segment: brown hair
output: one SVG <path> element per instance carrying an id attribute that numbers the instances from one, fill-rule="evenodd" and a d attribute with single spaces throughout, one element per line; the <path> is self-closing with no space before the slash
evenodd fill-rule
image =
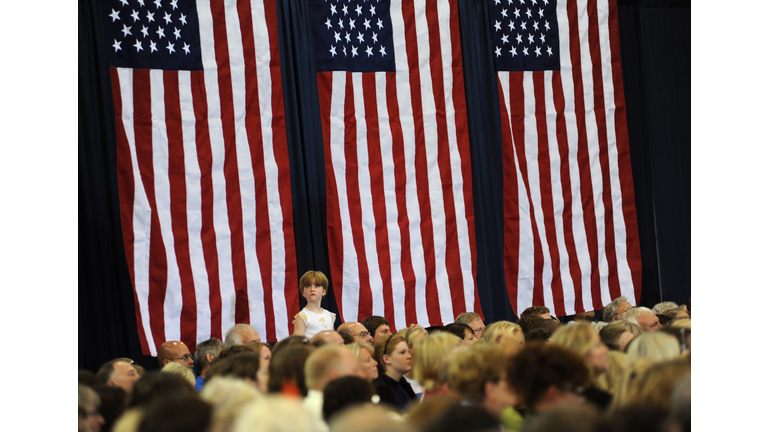
<path id="1" fill-rule="evenodd" d="M 378 363 L 377 367 L 381 376 L 385 373 L 385 365 L 383 361 L 383 355 L 391 355 L 397 345 L 401 342 L 407 342 L 404 336 L 397 334 L 393 334 L 389 336 L 380 338 L 377 342 L 374 349 L 374 360 Z"/>
<path id="2" fill-rule="evenodd" d="M 313 285 L 321 287 L 327 291 L 329 283 L 327 278 L 322 272 L 310 270 L 305 273 L 301 278 L 299 282 L 299 293 L 301 294 L 304 288 L 308 287 Z"/>

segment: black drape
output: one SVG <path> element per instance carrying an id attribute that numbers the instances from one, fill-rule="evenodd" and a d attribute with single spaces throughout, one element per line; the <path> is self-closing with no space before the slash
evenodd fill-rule
<path id="1" fill-rule="evenodd" d="M 683 302 L 690 296 L 690 1 L 635 1 L 619 0 L 621 51 L 630 144 L 643 265 L 643 293 L 640 304 L 650 306 L 662 299 Z M 157 367 L 152 357 L 142 355 L 138 339 L 134 300 L 122 242 L 116 170 L 114 114 L 101 7 L 99 0 L 79 0 L 79 336 L 78 367 L 94 371 L 108 359 L 125 355 L 152 369 Z M 516 320 L 510 306 L 504 281 L 501 135 L 497 81 L 493 67 L 487 0 L 458 0 L 465 86 L 473 176 L 473 192 L 477 254 L 477 285 L 486 321 Z M 298 275 L 312 268 L 330 275 L 326 228 L 325 165 L 309 19 L 309 6 L 307 0 L 278 0 L 278 27 L 290 162 Z M 328 295 L 324 308 L 338 312 L 333 295 Z"/>

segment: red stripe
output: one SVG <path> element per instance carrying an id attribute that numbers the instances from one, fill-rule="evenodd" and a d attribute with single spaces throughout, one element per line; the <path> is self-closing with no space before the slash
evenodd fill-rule
<path id="1" fill-rule="evenodd" d="M 210 135 L 208 120 L 209 116 L 208 105 L 203 72 L 193 71 L 191 75 L 191 89 L 193 105 L 195 116 L 195 132 L 196 150 L 201 176 L 201 240 L 208 281 L 209 291 L 208 301 L 211 313 L 211 336 L 222 340 L 222 303 L 221 299 L 218 256 L 216 233 L 214 229 L 214 203 L 212 173 L 212 157 Z"/>
<path id="2" fill-rule="evenodd" d="M 253 26 L 249 0 L 238 0 L 237 7 L 240 23 L 245 72 L 245 103 L 245 126 L 250 150 L 255 202 L 256 245 L 244 245 L 249 249 L 255 246 L 261 275 L 264 299 L 249 299 L 253 301 L 263 301 L 264 305 L 267 334 L 264 336 L 271 341 L 276 340 L 275 321 L 272 294 L 272 244 L 269 220 L 266 177 L 264 162 L 264 147 L 259 99 L 259 90 L 257 80 L 256 59 Z"/>
<path id="3" fill-rule="evenodd" d="M 319 104 L 321 115 L 325 156 L 327 211 L 327 231 L 329 260 L 332 276 L 338 289 L 333 290 L 343 323 L 349 320 L 357 320 L 357 317 L 344 317 L 344 311 L 342 299 L 342 288 L 344 284 L 343 272 L 344 254 L 344 249 L 339 197 L 331 151 L 330 134 L 330 119 L 333 85 L 333 72 L 319 72 L 317 76 L 318 82 Z"/>
<path id="4" fill-rule="evenodd" d="M 518 197 L 517 168 L 515 164 L 511 127 L 507 119 L 511 118 L 506 106 L 507 95 L 504 94 L 500 78 L 497 77 L 498 85 L 502 124 L 501 130 L 503 143 L 511 147 L 502 151 L 503 157 L 503 202 L 505 219 L 504 228 L 504 236 L 505 276 L 508 295 L 513 311 L 519 316 L 519 307 L 517 303 L 519 270 L 520 222 Z"/>
<path id="5" fill-rule="evenodd" d="M 631 272 L 636 301 L 640 299 L 642 284 L 642 270 L 635 202 L 628 135 L 625 104 L 619 39 L 618 16 L 616 2 L 609 0 L 609 25 L 611 57 L 613 80 L 615 111 L 614 118 L 616 133 L 619 173 L 623 203 L 622 207 L 626 234 L 627 261 Z"/>
<path id="6" fill-rule="evenodd" d="M 130 277 L 134 284 L 134 298 L 135 314 L 137 322 L 137 331 L 143 353 L 149 355 L 150 351 L 140 310 L 140 306 L 135 289 L 136 281 L 134 263 L 134 239 L 133 214 L 135 195 L 135 186 L 129 146 L 122 118 L 122 95 L 120 89 L 120 81 L 116 67 L 110 67 L 113 96 L 115 110 L 116 130 L 116 157 L 121 221 L 123 240 Z"/>
<path id="7" fill-rule="evenodd" d="M 403 16 L 405 28 L 406 52 L 410 77 L 411 100 L 415 131 L 415 167 L 427 167 L 422 104 L 421 95 L 421 81 L 419 71 L 419 65 L 414 5 L 412 0 L 403 0 Z M 429 199 L 429 183 L 426 169 L 417 169 L 415 174 L 420 211 L 420 226 L 425 259 L 426 293 L 426 301 L 429 323 L 436 326 L 441 320 L 439 304 L 440 300 L 436 285 L 436 279 L 433 231 L 431 215 L 431 205 Z"/>
<path id="8" fill-rule="evenodd" d="M 164 71 L 163 75 L 164 97 L 166 131 L 168 139 L 168 177 L 170 189 L 170 212 L 175 254 L 179 271 L 182 302 L 180 317 L 180 333 L 181 341 L 191 347 L 196 346 L 196 322 L 197 312 L 194 282 L 192 275 L 192 268 L 189 250 L 189 234 L 187 222 L 186 179 L 185 172 L 183 138 L 179 92 L 179 73 L 175 71 Z"/>
<path id="9" fill-rule="evenodd" d="M 600 278 L 598 264 L 597 224 L 595 214 L 591 175 L 590 160 L 587 146 L 584 93 L 581 71 L 581 57 L 579 40 L 578 17 L 578 6 L 575 1 L 569 1 L 567 5 L 567 12 L 569 24 L 570 53 L 574 88 L 574 97 L 575 113 L 578 133 L 577 144 L 577 158 L 579 167 L 581 195 L 581 202 L 585 227 L 587 246 L 590 256 L 590 272 L 591 294 L 595 309 L 602 308 L 601 301 Z"/>
<path id="10" fill-rule="evenodd" d="M 412 264 L 410 232 L 406 200 L 406 185 L 407 177 L 405 167 L 404 143 L 402 127 L 400 121 L 399 103 L 397 97 L 396 73 L 386 73 L 387 105 L 393 144 L 393 155 L 398 223 L 401 241 L 401 265 L 405 294 L 404 302 L 406 323 L 417 323 L 416 305 L 415 301 L 416 279 Z"/>
<path id="11" fill-rule="evenodd" d="M 372 73 L 362 74 L 363 99 L 364 103 L 367 136 L 368 158 L 368 174 L 370 178 L 370 193 L 372 197 L 372 202 L 375 225 L 375 231 L 378 261 L 378 265 L 383 285 L 384 315 L 391 323 L 395 322 L 394 308 L 392 294 L 392 264 L 388 234 L 387 219 L 387 214 L 383 176 L 383 167 L 381 151 L 377 90 L 376 85 L 376 76 Z"/>
<path id="12" fill-rule="evenodd" d="M 224 144 L 224 170 L 227 206 L 232 258 L 233 278 L 235 294 L 235 323 L 249 323 L 250 319 L 245 264 L 242 214 L 239 172 L 236 149 L 236 136 L 230 62 L 226 29 L 225 10 L 223 0 L 212 0 L 211 5 L 216 61 L 218 68 L 219 95 L 221 108 L 221 116 Z"/>
<path id="13" fill-rule="evenodd" d="M 581 275 L 573 230 L 573 216 L 572 209 L 573 199 L 571 188 L 569 149 L 564 115 L 565 107 L 565 102 L 560 71 L 553 71 L 552 81 L 553 93 L 553 99 L 556 115 L 556 134 L 560 157 L 560 179 L 562 186 L 563 200 L 564 204 L 563 211 L 563 226 L 564 240 L 569 260 L 570 275 L 574 285 L 574 293 L 575 297 L 574 306 L 576 313 L 584 312 Z"/>
<path id="14" fill-rule="evenodd" d="M 544 72 L 532 72 L 534 89 L 535 113 L 538 141 L 538 164 L 540 195 L 544 226 L 551 264 L 552 278 L 550 289 L 553 297 L 555 316 L 566 316 L 563 298 L 563 291 L 560 264 L 560 256 L 555 225 L 555 217 L 551 170 L 551 161 L 549 153 L 549 137 L 547 125 L 547 120 Z"/>
<path id="15" fill-rule="evenodd" d="M 589 29 L 588 33 L 592 68 L 594 95 L 594 110 L 596 115 L 602 182 L 602 196 L 604 211 L 605 252 L 609 268 L 608 283 L 611 299 L 621 296 L 619 281 L 615 242 L 613 206 L 611 178 L 609 162 L 604 92 L 604 85 L 602 75 L 602 60 L 600 50 L 600 38 L 598 25 L 596 0 L 588 0 L 587 5 L 589 20 Z"/>
<path id="16" fill-rule="evenodd" d="M 454 181 L 452 177 L 450 149 L 448 138 L 447 112 L 445 98 L 445 87 L 442 61 L 441 33 L 437 12 L 437 2 L 427 2 L 425 10 L 429 32 L 429 43 L 430 57 L 439 61 L 430 61 L 431 79 L 436 112 L 437 130 L 437 143 L 430 143 L 437 146 L 438 163 L 442 184 L 446 239 L 445 248 L 445 261 L 453 310 L 456 315 L 466 311 L 463 277 L 459 252 L 458 227 L 457 228 L 455 201 L 453 190 Z"/>
<path id="17" fill-rule="evenodd" d="M 167 285 L 167 260 L 158 217 L 154 186 L 154 179 L 151 100 L 149 70 L 133 70 L 134 82 L 134 130 L 136 142 L 136 152 L 140 173 L 151 211 L 149 273 L 149 290 L 148 299 L 150 319 L 150 326 L 156 347 L 165 342 L 164 315 L 164 302 Z"/>

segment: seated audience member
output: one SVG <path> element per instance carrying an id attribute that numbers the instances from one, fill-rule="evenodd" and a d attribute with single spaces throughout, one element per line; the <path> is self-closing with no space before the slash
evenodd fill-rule
<path id="1" fill-rule="evenodd" d="M 448 386 L 444 379 L 446 371 L 446 364 L 445 360 L 451 352 L 462 345 L 461 339 L 457 336 L 448 332 L 438 332 L 427 338 L 424 338 L 414 345 L 414 362 L 413 366 L 414 378 L 423 386 L 423 392 L 422 401 L 436 395 L 445 394 L 449 392 Z M 462 324 L 457 325 L 467 326 Z"/>
<path id="2" fill-rule="evenodd" d="M 672 425 L 672 429 L 679 432 L 691 432 L 691 375 L 689 374 L 679 379 L 671 397 L 669 413 L 668 417 Z"/>
<path id="3" fill-rule="evenodd" d="M 105 421 L 99 411 L 101 401 L 98 394 L 91 388 L 82 384 L 78 384 L 78 410 L 79 418 L 78 427 L 79 431 L 90 432 L 100 432 Z"/>
<path id="4" fill-rule="evenodd" d="M 443 327 L 443 331 L 455 335 L 461 339 L 463 344 L 469 346 L 473 345 L 477 340 L 474 332 L 472 328 L 465 324 L 459 323 L 454 322 Z"/>
<path id="5" fill-rule="evenodd" d="M 624 320 L 617 320 L 608 324 L 599 331 L 599 337 L 606 345 L 611 350 L 626 352 L 626 348 L 629 343 L 635 336 L 631 331 L 629 323 Z"/>
<path id="6" fill-rule="evenodd" d="M 462 313 L 456 317 L 454 323 L 461 324 L 465 324 L 469 326 L 472 330 L 474 334 L 476 340 L 480 338 L 485 328 L 482 318 L 479 314 L 472 312 L 466 312 Z"/>
<path id="7" fill-rule="evenodd" d="M 609 304 L 605 306 L 602 312 L 601 316 L 601 320 L 609 323 L 616 320 L 625 319 L 624 314 L 629 310 L 634 307 L 627 301 L 626 297 L 622 296 L 615 299 Z"/>
<path id="8" fill-rule="evenodd" d="M 302 336 L 290 336 L 281 340 L 273 346 L 272 351 L 272 358 L 274 358 L 280 350 L 290 346 L 305 345 L 309 345 L 309 340 Z"/>
<path id="9" fill-rule="evenodd" d="M 260 336 L 255 328 L 248 324 L 241 323 L 235 325 L 226 332 L 224 343 L 224 348 L 240 345 L 246 345 L 252 342 L 261 342 Z"/>
<path id="10" fill-rule="evenodd" d="M 525 339 L 525 343 L 533 341 L 538 341 L 545 342 L 549 340 L 552 336 L 552 332 L 545 328 L 535 328 L 530 330 L 524 334 Z"/>
<path id="11" fill-rule="evenodd" d="M 539 322 L 532 329 L 544 329 L 548 330 L 553 333 L 563 325 L 559 320 L 553 318 L 551 319 L 546 319 Z"/>
<path id="12" fill-rule="evenodd" d="M 212 338 L 197 344 L 194 356 L 199 372 L 199 375 L 196 379 L 195 386 L 197 391 L 202 391 L 204 381 L 210 365 L 214 358 L 218 357 L 224 346 L 223 342 L 217 338 Z"/>
<path id="13" fill-rule="evenodd" d="M 652 309 L 652 312 L 657 315 L 662 314 L 669 310 L 676 309 L 679 307 L 675 302 L 667 301 L 663 302 L 661 302 L 656 304 Z"/>
<path id="14" fill-rule="evenodd" d="M 689 314 L 684 307 L 679 307 L 677 308 L 669 309 L 665 311 L 661 314 L 669 318 L 670 321 L 679 318 L 690 318 Z"/>
<path id="15" fill-rule="evenodd" d="M 257 375 L 258 379 L 258 389 L 265 395 L 268 391 L 267 386 L 269 375 L 268 370 L 272 355 L 272 351 L 268 343 L 261 342 L 253 342 L 245 345 L 260 355 L 260 362 L 259 371 Z"/>
<path id="16" fill-rule="evenodd" d="M 611 395 L 597 386 L 598 379 L 607 369 L 607 358 L 608 348 L 594 331 L 590 325 L 582 323 L 564 326 L 557 330 L 550 339 L 549 343 L 570 350 L 578 355 L 586 365 L 589 371 L 587 384 L 581 393 L 586 399 L 595 404 L 602 410 L 606 409 L 611 401 Z"/>
<path id="17" fill-rule="evenodd" d="M 432 423 L 436 422 L 451 410 L 462 404 L 461 398 L 453 392 L 445 394 L 437 395 L 423 399 L 420 403 L 416 404 L 408 411 L 407 416 L 408 421 L 419 430 L 423 431 Z M 493 432 L 499 431 L 498 423 L 495 422 L 496 429 Z"/>
<path id="18" fill-rule="evenodd" d="M 664 314 L 656 314 L 656 315 L 659 320 L 659 324 L 663 327 L 668 325 L 672 319 L 672 318 L 667 316 Z"/>
<path id="19" fill-rule="evenodd" d="M 196 397 L 188 396 L 187 397 L 173 398 L 165 400 L 158 400 L 146 408 L 145 413 L 139 425 L 138 432 L 209 432 L 212 415 L 212 409 L 208 403 Z"/>
<path id="20" fill-rule="evenodd" d="M 553 319 L 549 308 L 545 306 L 532 306 L 525 309 L 520 315 L 521 317 L 527 315 L 535 315 L 539 316 L 543 319 Z"/>
<path id="21" fill-rule="evenodd" d="M 304 368 L 304 373 L 307 390 L 307 396 L 303 399 L 303 404 L 321 424 L 323 417 L 323 392 L 328 383 L 334 379 L 350 375 L 359 376 L 360 372 L 357 359 L 353 353 L 342 346 L 332 345 L 327 345 L 313 351 L 307 359 Z"/>
<path id="22" fill-rule="evenodd" d="M 231 432 L 317 432 L 321 426 L 308 410 L 304 407 L 298 398 L 276 394 L 268 395 L 261 400 L 249 403 L 243 407 L 240 414 L 236 418 Z"/>
<path id="23" fill-rule="evenodd" d="M 258 389 L 266 386 L 266 383 L 259 383 L 259 374 L 261 360 L 260 355 L 253 352 L 244 352 L 229 356 L 216 358 L 211 364 L 206 380 L 216 377 L 228 377 L 241 379 Z"/>
<path id="24" fill-rule="evenodd" d="M 624 369 L 615 388 L 613 400 L 609 409 L 609 414 L 627 405 L 626 400 L 630 391 L 637 386 L 639 377 L 656 362 L 646 358 L 640 358 L 632 362 L 626 361 Z"/>
<path id="25" fill-rule="evenodd" d="M 534 342 L 526 346 L 507 363 L 507 381 L 528 409 L 535 413 L 541 413 L 565 403 L 581 401 L 580 389 L 589 384 L 589 370 L 586 365 L 578 355 L 570 350 L 551 343 L 538 343 Z"/>
<path id="26" fill-rule="evenodd" d="M 601 412 L 594 405 L 586 403 L 575 403 L 571 404 L 565 404 L 531 417 L 527 419 L 521 431 L 522 432 L 595 432 L 600 425 L 602 420 Z"/>
<path id="27" fill-rule="evenodd" d="M 344 340 L 340 334 L 333 330 L 328 330 L 319 332 L 312 337 L 310 341 L 310 345 L 318 348 L 322 346 L 327 344 L 336 345 L 344 345 Z"/>
<path id="28" fill-rule="evenodd" d="M 197 392 L 194 388 L 194 386 L 178 374 L 166 373 L 158 371 L 149 371 L 136 382 L 129 398 L 127 408 L 131 408 L 138 407 L 143 408 L 152 404 L 156 401 L 169 398 L 189 396 L 197 397 Z"/>
<path id="29" fill-rule="evenodd" d="M 391 335 L 385 338 L 380 338 L 374 349 L 374 359 L 378 362 L 379 376 L 372 382 L 382 403 L 396 407 L 399 412 L 405 412 L 416 398 L 415 394 L 411 386 L 404 377 L 405 373 L 412 369 L 412 357 L 404 337 L 397 335 Z"/>
<path id="30" fill-rule="evenodd" d="M 521 315 L 517 322 L 517 323 L 522 329 L 524 333 L 533 330 L 536 326 L 536 325 L 545 320 L 540 315 L 534 314 L 529 314 L 525 315 Z"/>
<path id="31" fill-rule="evenodd" d="M 606 372 L 598 376 L 598 386 L 612 395 L 616 393 L 624 370 L 626 365 L 627 354 L 623 352 L 615 350 L 609 350 L 606 356 L 607 362 L 607 367 Z"/>
<path id="32" fill-rule="evenodd" d="M 161 372 L 166 373 L 171 373 L 178 374 L 190 383 L 193 387 L 196 386 L 196 380 L 194 374 L 191 369 L 188 368 L 181 364 L 174 362 L 172 362 L 165 365 L 161 370 Z"/>
<path id="33" fill-rule="evenodd" d="M 379 405 L 369 404 L 364 404 L 351 407 L 337 414 L 331 422 L 330 427 L 330 432 L 417 432 L 415 428 L 408 422 L 397 416 L 393 415 L 391 411 Z"/>
<path id="34" fill-rule="evenodd" d="M 635 385 L 630 388 L 624 403 L 629 406 L 633 405 L 655 409 L 668 415 L 671 405 L 672 395 L 679 382 L 683 379 L 690 376 L 691 372 L 691 364 L 689 359 L 676 359 L 667 361 L 659 362 L 651 366 L 642 373 L 635 382 Z"/>
<path id="35" fill-rule="evenodd" d="M 573 319 L 571 320 L 578 322 L 587 323 L 585 324 L 590 324 L 594 321 L 595 317 L 595 311 L 586 311 L 580 313 L 574 314 Z"/>
<path id="36" fill-rule="evenodd" d="M 115 423 L 124 411 L 129 396 L 123 388 L 116 386 L 103 384 L 92 387 L 99 396 L 100 402 L 99 412 L 104 419 L 104 423 L 102 427 L 103 431 L 107 432 L 111 431 Z"/>
<path id="37" fill-rule="evenodd" d="M 433 333 L 444 330 L 443 329 L 443 326 L 429 326 L 431 327 L 426 327 L 425 330 L 427 331 L 428 335 L 431 335 Z M 481 331 L 482 333 L 482 328 Z"/>
<path id="38" fill-rule="evenodd" d="M 415 360 L 414 348 L 414 344 L 427 337 L 428 335 L 427 331 L 421 326 L 416 324 L 412 324 L 406 329 L 402 330 L 397 334 L 401 334 L 405 339 L 410 353 L 412 357 L 412 365 Z M 413 367 L 411 370 L 405 373 L 404 377 L 411 386 L 418 399 L 420 398 L 423 392 L 423 388 L 418 380 L 415 379 Z"/>
<path id="39" fill-rule="evenodd" d="M 363 404 L 370 404 L 375 393 L 374 388 L 368 380 L 355 376 L 343 376 L 330 381 L 325 387 L 322 398 L 322 417 L 325 422 L 330 422 L 335 415 L 348 408 Z"/>
<path id="40" fill-rule="evenodd" d="M 524 333 L 522 329 L 519 325 L 506 321 L 498 321 L 487 326 L 481 338 L 476 344 L 500 344 L 505 350 L 507 355 L 511 356 L 518 352 L 523 346 L 525 342 Z"/>
<path id="41" fill-rule="evenodd" d="M 624 319 L 631 323 L 638 325 L 642 329 L 643 333 L 654 332 L 662 328 L 659 322 L 659 318 L 649 309 L 645 307 L 637 307 L 627 311 L 624 315 Z"/>
<path id="42" fill-rule="evenodd" d="M 425 425 L 422 430 L 425 432 L 496 432 L 500 430 L 499 423 L 487 410 L 479 406 L 471 405 L 457 405 Z"/>
<path id="43" fill-rule="evenodd" d="M 481 407 L 487 411 L 498 423 L 503 425 L 506 431 L 518 431 L 524 419 L 514 408 L 518 401 L 507 381 L 507 373 L 505 369 L 509 358 L 502 347 L 494 344 L 477 344 L 471 347 L 463 347 L 455 352 L 449 362 L 447 370 L 447 377 L 449 388 L 463 399 L 464 403 Z"/>
<path id="44" fill-rule="evenodd" d="M 389 321 L 385 318 L 380 316 L 371 316 L 364 319 L 361 323 L 367 330 L 373 339 L 371 343 L 375 346 L 378 340 L 383 337 L 387 337 L 392 334 L 390 327 Z"/>
<path id="45" fill-rule="evenodd" d="M 188 348 L 184 342 L 178 341 L 167 341 L 162 343 L 158 349 L 157 357 L 160 368 L 161 368 L 170 362 L 175 362 L 180 363 L 189 368 L 192 369 L 194 362 L 193 358 Z"/>
<path id="46" fill-rule="evenodd" d="M 345 333 L 349 335 L 353 338 L 353 342 L 360 343 L 366 343 L 373 344 L 373 339 L 372 334 L 361 323 L 355 322 L 347 322 L 340 325 L 337 330 L 338 333 L 343 336 Z"/>
<path id="47" fill-rule="evenodd" d="M 269 393 L 282 393 L 294 396 L 306 397 L 307 393 L 307 389 L 304 370 L 306 361 L 309 356 L 316 348 L 310 346 L 302 343 L 284 347 L 278 350 L 276 345 L 269 367 L 269 379 L 267 388 Z"/>
<path id="48" fill-rule="evenodd" d="M 212 417 L 212 431 L 219 432 L 230 432 L 235 418 L 243 407 L 249 403 L 262 399 L 262 394 L 251 385 L 240 379 L 229 377 L 215 377 L 207 381 L 200 397 L 211 405 L 213 410 Z"/>
<path id="49" fill-rule="evenodd" d="M 676 337 L 666 333 L 658 332 L 652 333 L 645 333 L 634 339 L 627 349 L 627 362 L 631 363 L 640 358 L 645 358 L 655 362 L 674 359 L 679 357 L 681 353 L 679 343 Z"/>
<path id="50" fill-rule="evenodd" d="M 91 387 L 98 385 L 104 384 L 102 380 L 100 380 L 92 371 L 82 369 L 78 371 L 78 384 L 82 384 Z"/>
<path id="51" fill-rule="evenodd" d="M 96 375 L 101 383 L 111 386 L 116 386 L 122 388 L 126 393 L 130 394 L 134 384 L 140 377 L 133 365 L 120 359 L 113 359 L 101 366 Z"/>
<path id="52" fill-rule="evenodd" d="M 126 357 L 121 357 L 117 360 L 121 360 L 126 362 L 132 365 L 135 369 L 140 378 L 142 376 L 146 373 L 146 370 L 140 365 L 131 359 Z"/>
<path id="53" fill-rule="evenodd" d="M 360 373 L 359 376 L 371 382 L 378 377 L 378 364 L 373 357 L 374 349 L 369 343 L 353 343 L 344 346 L 353 353 L 358 360 L 358 369 Z"/>

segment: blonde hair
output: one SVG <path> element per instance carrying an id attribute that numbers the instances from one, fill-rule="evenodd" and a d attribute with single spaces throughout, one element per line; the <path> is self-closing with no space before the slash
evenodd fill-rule
<path id="1" fill-rule="evenodd" d="M 361 350 L 368 350 L 372 357 L 374 353 L 374 349 L 372 345 L 368 343 L 361 343 L 355 342 L 350 344 L 346 344 L 345 347 L 351 351 L 352 351 L 355 357 L 359 359 Z"/>
<path id="2" fill-rule="evenodd" d="M 690 376 L 691 370 L 690 360 L 682 359 L 673 360 L 657 363 L 644 370 L 640 375 L 637 381 L 640 385 L 632 386 L 627 393 L 625 403 L 626 405 L 641 406 L 656 409 L 664 412 L 668 412 L 672 395 L 678 383 L 683 378 Z"/>
<path id="3" fill-rule="evenodd" d="M 586 359 L 592 349 L 594 343 L 600 339 L 593 329 L 591 325 L 582 323 L 576 323 L 558 328 L 549 339 L 550 343 L 557 345 L 575 352 L 584 361 L 588 368 L 590 373 L 590 381 L 595 382 L 597 375 L 593 365 Z"/>
<path id="4" fill-rule="evenodd" d="M 469 323 L 474 321 L 477 320 L 482 320 L 482 318 L 479 314 L 472 312 L 464 312 L 466 313 L 462 313 L 456 317 L 454 322 L 456 323 L 460 323 L 469 325 Z"/>
<path id="5" fill-rule="evenodd" d="M 691 319 L 689 318 L 677 318 L 671 321 L 669 326 L 675 328 L 686 328 L 690 330 L 691 328 Z"/>
<path id="6" fill-rule="evenodd" d="M 117 420 L 112 428 L 112 432 L 137 432 L 140 424 L 144 417 L 144 411 L 140 408 L 134 407 L 126 410 Z"/>
<path id="7" fill-rule="evenodd" d="M 168 362 L 161 370 L 161 372 L 169 373 L 173 373 L 181 376 L 194 387 L 196 386 L 196 379 L 193 372 L 187 367 L 177 362 Z"/>
<path id="8" fill-rule="evenodd" d="M 213 409 L 212 422 L 213 430 L 217 432 L 229 432 L 232 428 L 235 418 L 243 406 L 253 401 L 261 400 L 262 394 L 253 386 L 240 379 L 228 377 L 215 377 L 206 383 L 200 395 L 201 399 L 209 403 Z"/>
<path id="9" fill-rule="evenodd" d="M 233 423 L 232 432 L 316 432 L 321 424 L 319 419 L 315 419 L 308 409 L 302 404 L 301 399 L 279 395 L 268 395 L 261 400 L 245 404 Z"/>
<path id="10" fill-rule="evenodd" d="M 627 356 L 624 352 L 613 350 L 607 352 L 607 367 L 605 372 L 598 377 L 597 382 L 598 387 L 614 395 L 618 389 L 619 383 L 624 370 L 625 370 Z"/>
<path id="11" fill-rule="evenodd" d="M 477 343 L 483 344 L 488 343 L 498 343 L 503 334 L 512 334 L 518 332 L 522 335 L 524 333 L 521 327 L 517 324 L 503 320 L 492 323 L 486 327 Z"/>
<path id="12" fill-rule="evenodd" d="M 318 271 L 314 271 L 310 270 L 305 273 L 300 279 L 298 288 L 300 295 L 304 288 L 314 285 L 315 286 L 322 287 L 325 292 L 328 288 L 329 282 L 326 276 L 322 272 Z"/>
<path id="13" fill-rule="evenodd" d="M 680 355 L 680 347 L 678 339 L 668 333 L 658 332 L 645 333 L 635 338 L 630 344 L 627 350 L 627 360 L 629 364 L 641 358 L 646 358 L 654 362 L 658 362 L 678 358 Z"/>
<path id="14" fill-rule="evenodd" d="M 444 385 L 443 368 L 444 360 L 447 354 L 456 347 L 462 346 L 462 339 L 452 333 L 442 332 L 437 332 L 432 335 L 417 342 L 414 348 L 414 366 L 413 364 L 414 378 L 421 384 L 425 391 L 433 391 Z"/>
<path id="15" fill-rule="evenodd" d="M 504 375 L 508 358 L 501 346 L 493 344 L 475 345 L 471 347 L 462 347 L 457 350 L 448 364 L 447 373 L 448 384 L 450 388 L 464 398 L 472 402 L 478 403 L 485 400 L 485 382 L 499 382 Z"/>
<path id="16" fill-rule="evenodd" d="M 632 363 L 627 362 L 624 370 L 621 375 L 608 412 L 612 412 L 627 405 L 628 395 L 635 387 L 644 385 L 641 379 L 641 375 L 655 363 L 649 359 L 641 358 Z"/>
<path id="17" fill-rule="evenodd" d="M 409 328 L 402 330 L 398 333 L 399 335 L 402 331 L 405 338 L 409 348 L 413 348 L 416 338 L 421 334 L 427 337 L 426 330 L 423 326 L 416 324 L 412 324 Z"/>

